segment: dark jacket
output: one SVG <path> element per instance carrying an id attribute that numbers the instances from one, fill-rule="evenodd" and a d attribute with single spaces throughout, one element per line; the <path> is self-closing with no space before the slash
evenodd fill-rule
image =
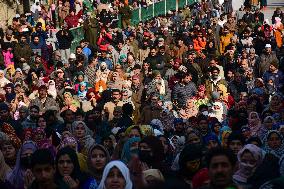
<path id="1" fill-rule="evenodd" d="M 72 42 L 74 38 L 74 37 L 70 31 L 68 30 L 61 30 L 56 33 L 56 37 L 58 41 L 59 49 L 69 49 L 71 46 Z"/>
<path id="2" fill-rule="evenodd" d="M 185 85 L 180 83 L 178 83 L 176 84 L 173 89 L 172 94 L 172 99 L 177 101 L 180 106 L 184 105 L 187 99 L 187 98 L 195 96 L 195 95 L 197 91 L 196 85 L 192 82 L 189 83 Z"/>

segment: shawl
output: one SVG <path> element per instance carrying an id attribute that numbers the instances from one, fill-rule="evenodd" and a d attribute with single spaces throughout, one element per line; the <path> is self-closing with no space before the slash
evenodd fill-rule
<path id="1" fill-rule="evenodd" d="M 84 126 L 85 130 L 85 135 L 84 137 L 79 140 L 84 142 L 83 143 L 86 145 L 82 148 L 86 147 L 84 148 L 88 151 L 93 144 L 95 144 L 95 140 L 92 138 L 93 134 L 93 133 L 87 126 L 83 121 L 76 121 L 72 123 L 71 129 L 71 133 L 74 134 L 75 130 L 76 127 L 80 124 L 82 124 Z"/>

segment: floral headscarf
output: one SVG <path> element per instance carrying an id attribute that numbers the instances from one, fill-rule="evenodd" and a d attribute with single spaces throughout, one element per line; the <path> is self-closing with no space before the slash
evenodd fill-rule
<path id="1" fill-rule="evenodd" d="M 9 138 L 17 149 L 20 148 L 21 144 L 22 144 L 21 141 L 16 134 L 15 130 L 11 125 L 7 123 L 3 123 L 2 128 L 1 128 L 3 133 L 5 133 Z"/>
<path id="2" fill-rule="evenodd" d="M 60 145 L 60 149 L 65 147 L 71 145 L 71 144 L 76 146 L 76 149 L 74 150 L 78 151 L 78 145 L 77 140 L 73 137 L 71 136 L 67 136 L 69 137 L 65 137 L 61 142 Z"/>

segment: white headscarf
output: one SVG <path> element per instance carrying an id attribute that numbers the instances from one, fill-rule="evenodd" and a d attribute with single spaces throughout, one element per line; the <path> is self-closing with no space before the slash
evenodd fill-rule
<path id="1" fill-rule="evenodd" d="M 105 182 L 110 171 L 113 167 L 115 167 L 119 169 L 123 176 L 126 184 L 124 189 L 132 189 L 132 185 L 133 186 L 131 179 L 130 181 L 130 174 L 129 170 L 125 164 L 123 162 L 115 160 L 116 161 L 112 161 L 107 164 L 103 172 L 103 175 L 99 187 L 98 185 L 98 189 L 106 189 Z"/>

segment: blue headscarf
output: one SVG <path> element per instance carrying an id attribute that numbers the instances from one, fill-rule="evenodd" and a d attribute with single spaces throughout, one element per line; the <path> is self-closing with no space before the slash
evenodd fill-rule
<path id="1" fill-rule="evenodd" d="M 131 157 L 132 154 L 136 152 L 133 152 L 131 149 L 131 145 L 136 142 L 140 142 L 141 141 L 140 137 L 132 137 L 134 138 L 129 138 L 124 145 L 123 148 L 121 156 L 122 161 L 126 163 L 128 163 L 130 161 Z M 137 148 L 137 152 L 138 154 L 138 150 Z"/>

